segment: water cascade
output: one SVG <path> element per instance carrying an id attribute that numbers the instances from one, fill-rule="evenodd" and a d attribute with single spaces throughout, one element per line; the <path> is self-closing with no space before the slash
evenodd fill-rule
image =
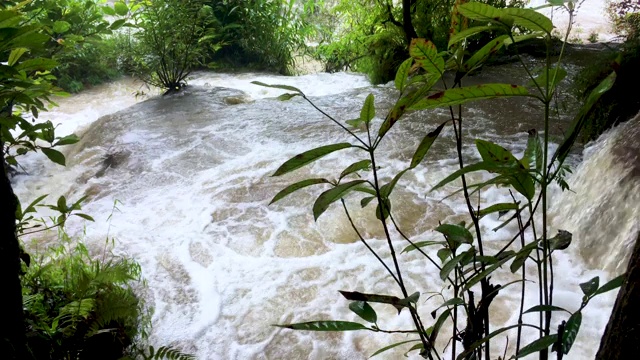
<path id="1" fill-rule="evenodd" d="M 29 172 L 13 179 L 18 195 L 27 202 L 41 194 L 64 195 L 72 199 L 90 195 L 84 210 L 95 217 L 96 223 L 71 222 L 70 231 L 99 247 L 108 236 L 117 239 L 116 250 L 130 254 L 141 264 L 150 289 L 149 299 L 154 307 L 152 343 L 181 345 L 203 359 L 366 359 L 374 350 L 405 337 L 356 332 L 339 334 L 294 332 L 277 328 L 271 324 L 326 318 L 356 320 L 337 290 L 396 293 L 396 289 L 381 267 L 357 240 L 341 210 L 335 205 L 314 224 L 310 208 L 317 191 L 304 191 L 273 206 L 266 206 L 280 188 L 310 175 L 329 176 L 356 160 L 349 151 L 328 156 L 314 164 L 281 178 L 269 177 L 283 161 L 300 152 L 345 138 L 344 134 L 298 97 L 284 103 L 273 98 L 282 92 L 249 84 L 253 80 L 294 85 L 307 93 L 319 107 L 341 120 L 355 118 L 367 94 L 374 93 L 379 114 L 383 114 L 396 96 L 392 87 L 371 87 L 362 76 L 347 74 L 321 74 L 292 78 L 254 74 L 198 74 L 185 93 L 166 97 L 155 97 L 133 105 L 128 91 L 95 90 L 95 102 L 64 99 L 52 119 L 69 129 L 78 128 L 83 140 L 65 150 L 69 165 L 63 169 L 44 160 L 42 155 L 30 155 L 22 161 Z M 580 254 L 586 262 L 567 255 L 559 260 L 557 288 L 572 290 L 558 295 L 558 305 L 576 308 L 581 298 L 577 284 L 596 274 L 608 279 L 621 269 L 621 257 L 633 231 L 638 232 L 638 134 L 623 141 L 634 129 L 615 129 L 586 151 L 585 162 L 575 171 L 572 194 L 558 192 L 554 218 L 555 227 L 572 231 L 580 240 L 572 251 Z M 449 129 L 435 144 L 426 162 L 403 178 L 393 199 L 399 222 L 414 239 L 434 238 L 433 228 L 440 222 L 464 220 L 465 208 L 458 197 L 445 198 L 455 187 L 429 194 L 429 189 L 457 167 Z M 467 136 L 486 138 L 522 154 L 528 129 L 540 126 L 536 106 L 526 100 L 478 103 L 467 110 Z M 447 118 L 446 111 L 425 113 L 413 114 L 399 124 L 382 146 L 382 175 L 387 177 L 406 166 L 422 136 Z M 615 294 L 608 294 L 585 311 L 582 331 L 568 359 L 592 358 Z M 438 291 L 439 276 L 422 257 L 410 253 L 403 256 L 410 288 L 423 292 Z M 360 210 L 359 198 L 347 199 L 368 239 L 381 238 L 373 207 Z M 406 328 L 410 323 L 406 312 L 397 317 L 390 308 L 375 307 L 387 328 Z M 512 229 L 490 232 L 500 221 L 487 218 L 482 223 L 490 241 L 500 245 Z M 501 294 L 504 306 L 511 306 L 520 292 L 515 286 Z M 481 194 L 489 202 L 508 198 L 508 194 L 496 188 Z M 489 70 L 481 75 L 500 81 L 505 69 Z M 568 120 L 560 117 L 552 131 L 558 137 Z M 73 115 L 91 107 L 98 109 L 92 118 Z M 494 314 L 498 322 L 514 321 L 506 315 Z M 473 148 L 464 148 L 467 158 L 478 157 Z M 373 248 L 384 249 L 384 241 L 371 241 Z M 388 358 L 398 358 L 402 351 L 388 354 Z M 112 212 L 116 199 L 118 211 Z"/>

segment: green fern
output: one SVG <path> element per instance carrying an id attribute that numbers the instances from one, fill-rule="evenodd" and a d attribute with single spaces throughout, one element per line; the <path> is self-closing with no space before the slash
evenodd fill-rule
<path id="1" fill-rule="evenodd" d="M 145 360 L 194 360 L 196 357 L 190 354 L 184 353 L 175 348 L 171 346 L 164 346 L 160 347 L 156 350 L 153 346 L 150 346 L 146 349 L 141 349 L 141 348 L 137 350 L 137 355 Z"/>

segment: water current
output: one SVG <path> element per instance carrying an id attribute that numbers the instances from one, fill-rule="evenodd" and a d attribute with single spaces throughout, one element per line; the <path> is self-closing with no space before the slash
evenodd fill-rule
<path id="1" fill-rule="evenodd" d="M 321 108 L 341 121 L 356 117 L 367 94 L 375 94 L 377 113 L 383 115 L 398 94 L 389 86 L 371 86 L 363 76 L 345 73 L 284 77 L 254 73 L 236 74 L 196 73 L 185 93 L 164 97 L 134 98 L 139 85 L 126 79 L 60 100 L 60 107 L 42 117 L 60 125 L 61 134 L 75 131 L 83 140 L 64 149 L 68 164 L 65 169 L 49 162 L 41 155 L 32 154 L 21 160 L 26 172 L 14 178 L 15 190 L 24 203 L 43 193 L 73 199 L 86 195 L 90 197 L 83 209 L 97 220 L 93 223 L 71 220 L 69 230 L 98 249 L 108 237 L 116 239 L 116 252 L 128 254 L 140 262 L 149 290 L 147 296 L 154 309 L 151 343 L 177 345 L 204 359 L 365 359 L 379 348 L 407 337 L 359 332 L 337 333 L 306 333 L 277 328 L 271 324 L 320 319 L 357 320 L 338 290 L 401 294 L 381 267 L 358 240 L 340 208 L 335 204 L 315 223 L 310 208 L 320 189 L 309 188 L 268 207 L 269 200 L 286 185 L 308 177 L 333 177 L 361 156 L 349 151 L 334 153 L 309 166 L 277 179 L 270 176 L 283 161 L 310 148 L 350 139 L 300 97 L 284 102 L 273 99 L 283 91 L 251 85 L 252 80 L 293 85 L 304 91 Z M 617 162 L 613 143 L 629 131 L 616 129 L 585 151 L 583 164 L 579 150 L 571 158 L 576 173 L 570 180 L 575 194 L 553 190 L 552 226 L 576 233 L 575 245 L 556 259 L 556 305 L 577 309 L 582 295 L 577 284 L 598 275 L 607 280 L 624 269 L 623 247 L 638 230 L 638 170 L 620 171 L 633 154 Z M 457 168 L 451 130 L 445 130 L 422 165 L 405 175 L 391 198 L 399 225 L 415 240 L 433 239 L 438 222 L 457 222 L 466 218 L 461 197 L 446 197 L 459 183 L 430 194 L 429 189 Z M 521 156 L 529 129 L 542 127 L 538 104 L 528 100 L 477 103 L 465 110 L 465 138 L 479 137 L 499 143 Z M 400 122 L 380 147 L 381 177 L 386 180 L 408 165 L 421 137 L 448 118 L 445 111 L 412 114 Z M 610 293 L 592 303 L 584 313 L 583 326 L 569 359 L 592 359 L 616 294 Z M 442 290 L 437 270 L 416 253 L 401 255 L 410 291 L 422 291 L 420 305 L 423 310 L 439 304 L 439 298 L 424 302 L 430 292 Z M 388 253 L 372 206 L 360 210 L 358 197 L 349 196 L 347 204 L 374 250 Z M 516 307 L 520 289 L 513 285 L 500 293 L 493 318 L 496 326 L 517 321 L 511 310 Z M 501 246 L 515 228 L 490 231 L 501 222 L 493 216 L 481 221 L 489 248 Z M 396 315 L 393 308 L 375 306 L 384 328 L 410 328 L 408 313 Z M 509 66 L 489 69 L 468 82 L 507 81 L 515 76 Z M 482 192 L 483 202 L 511 201 L 507 192 L 494 188 Z M 551 134 L 555 143 L 567 127 L 569 116 L 554 116 Z M 467 161 L 479 157 L 472 147 L 463 148 Z M 383 358 L 402 358 L 403 351 L 388 352 Z M 534 304 L 536 294 L 529 294 L 526 303 Z M 504 336 L 495 348 L 505 347 Z M 406 244 L 397 239 L 398 249 Z"/>

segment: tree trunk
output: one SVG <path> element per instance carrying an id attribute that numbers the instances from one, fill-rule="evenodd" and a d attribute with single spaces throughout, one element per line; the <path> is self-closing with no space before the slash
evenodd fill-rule
<path id="1" fill-rule="evenodd" d="M 27 359 L 26 341 L 20 275 L 20 251 L 19 244 L 16 234 L 16 220 L 15 213 L 17 206 L 17 200 L 15 196 L 4 166 L 5 162 L 4 151 L 0 151 L 0 163 L 2 167 L 0 171 L 0 287 L 2 295 L 2 306 L 0 310 L 0 353 L 4 359 Z"/>
<path id="2" fill-rule="evenodd" d="M 596 355 L 596 360 L 618 360 L 637 359 L 640 355 L 640 312 L 637 307 L 640 302 L 640 234 L 639 234 L 632 254 L 627 266 L 627 270 L 624 282 L 620 289 L 604 334 L 601 340 L 600 347 Z"/>
<path id="3" fill-rule="evenodd" d="M 403 0 L 403 30 L 404 30 L 407 43 L 407 46 L 410 45 L 412 39 L 418 37 L 416 32 L 412 24 L 411 11 L 411 6 L 412 0 Z"/>

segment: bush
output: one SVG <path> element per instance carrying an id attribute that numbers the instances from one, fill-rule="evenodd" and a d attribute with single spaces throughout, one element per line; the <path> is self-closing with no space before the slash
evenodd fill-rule
<path id="1" fill-rule="evenodd" d="M 133 287 L 141 283 L 140 266 L 132 260 L 124 257 L 115 256 L 110 250 L 110 245 L 106 244 L 101 257 L 94 257 L 81 242 L 73 243 L 66 233 L 60 232 L 61 243 L 34 257 L 23 278 L 23 298 L 27 331 L 28 346 L 35 359 L 117 359 L 123 356 L 137 337 L 145 337 L 150 325 L 149 314 L 143 303 L 134 292 Z"/>

